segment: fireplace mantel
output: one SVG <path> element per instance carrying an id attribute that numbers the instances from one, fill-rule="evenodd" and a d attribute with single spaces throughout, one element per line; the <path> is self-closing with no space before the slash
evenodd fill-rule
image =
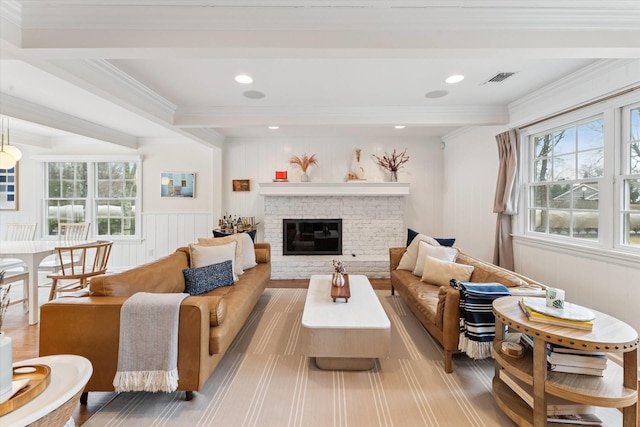
<path id="1" fill-rule="evenodd" d="M 385 182 L 343 182 L 337 183 L 303 182 L 267 182 L 263 183 L 259 183 L 260 188 L 259 194 L 263 196 L 401 196 L 409 194 L 409 183 Z"/>

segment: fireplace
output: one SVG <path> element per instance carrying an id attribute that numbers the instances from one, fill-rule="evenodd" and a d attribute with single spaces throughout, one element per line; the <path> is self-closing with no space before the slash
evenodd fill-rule
<path id="1" fill-rule="evenodd" d="M 342 255 L 342 219 L 283 219 L 283 255 Z"/>

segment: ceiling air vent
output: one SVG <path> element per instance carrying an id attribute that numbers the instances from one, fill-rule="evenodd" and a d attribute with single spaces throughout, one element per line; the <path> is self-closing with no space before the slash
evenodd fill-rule
<path id="1" fill-rule="evenodd" d="M 517 73 L 513 72 L 502 72 L 497 74 L 491 78 L 487 81 L 484 83 L 500 83 Z"/>

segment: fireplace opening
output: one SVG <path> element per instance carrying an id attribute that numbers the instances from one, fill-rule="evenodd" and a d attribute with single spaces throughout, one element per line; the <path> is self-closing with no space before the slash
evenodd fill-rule
<path id="1" fill-rule="evenodd" d="M 342 255 L 342 219 L 283 219 L 283 255 Z"/>

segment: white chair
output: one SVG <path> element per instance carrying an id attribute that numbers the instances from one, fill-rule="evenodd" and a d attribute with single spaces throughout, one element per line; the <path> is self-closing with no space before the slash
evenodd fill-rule
<path id="1" fill-rule="evenodd" d="M 90 228 L 90 223 L 60 223 L 58 230 L 58 241 L 63 242 L 71 242 L 87 240 Z M 62 265 L 60 263 L 61 261 L 56 255 L 50 255 L 41 262 L 39 266 L 39 270 L 54 271 L 59 269 L 71 261 L 67 259 L 61 260 L 65 262 Z"/>
<path id="2" fill-rule="evenodd" d="M 90 223 L 61 223 L 59 226 L 59 240 L 64 241 L 74 241 L 87 240 L 90 228 Z"/>
<path id="3" fill-rule="evenodd" d="M 11 303 L 26 302 L 28 299 L 28 276 L 29 272 L 26 271 L 26 267 L 24 263 L 21 259 L 13 258 L 0 259 L 0 271 L 6 271 L 3 283 L 6 284 L 13 282 L 22 281 L 23 291 L 23 298 L 19 300 L 15 300 Z M 30 241 L 34 240 L 37 227 L 37 223 L 11 223 L 7 224 L 5 241 Z"/>
<path id="4" fill-rule="evenodd" d="M 5 241 L 31 241 L 35 239 L 37 223 L 9 223 L 7 225 Z M 24 268 L 24 264 L 22 260 L 15 258 L 6 258 L 4 259 L 0 259 L 0 270 L 3 270 L 19 268 Z"/>
<path id="5" fill-rule="evenodd" d="M 11 241 L 27 241 L 34 240 L 37 226 L 37 223 L 8 223 L 7 226 L 6 240 Z"/>
<path id="6" fill-rule="evenodd" d="M 57 272 L 46 277 L 52 279 L 52 283 L 49 300 L 55 299 L 57 293 L 64 292 L 74 292 L 87 287 L 90 278 L 98 275 L 105 274 L 107 270 L 107 265 L 113 241 L 97 241 L 99 242 L 74 246 L 56 247 L 56 255 L 62 268 Z M 64 281 L 71 281 L 67 285 L 61 286 Z M 71 262 L 65 263 L 66 260 Z"/>

